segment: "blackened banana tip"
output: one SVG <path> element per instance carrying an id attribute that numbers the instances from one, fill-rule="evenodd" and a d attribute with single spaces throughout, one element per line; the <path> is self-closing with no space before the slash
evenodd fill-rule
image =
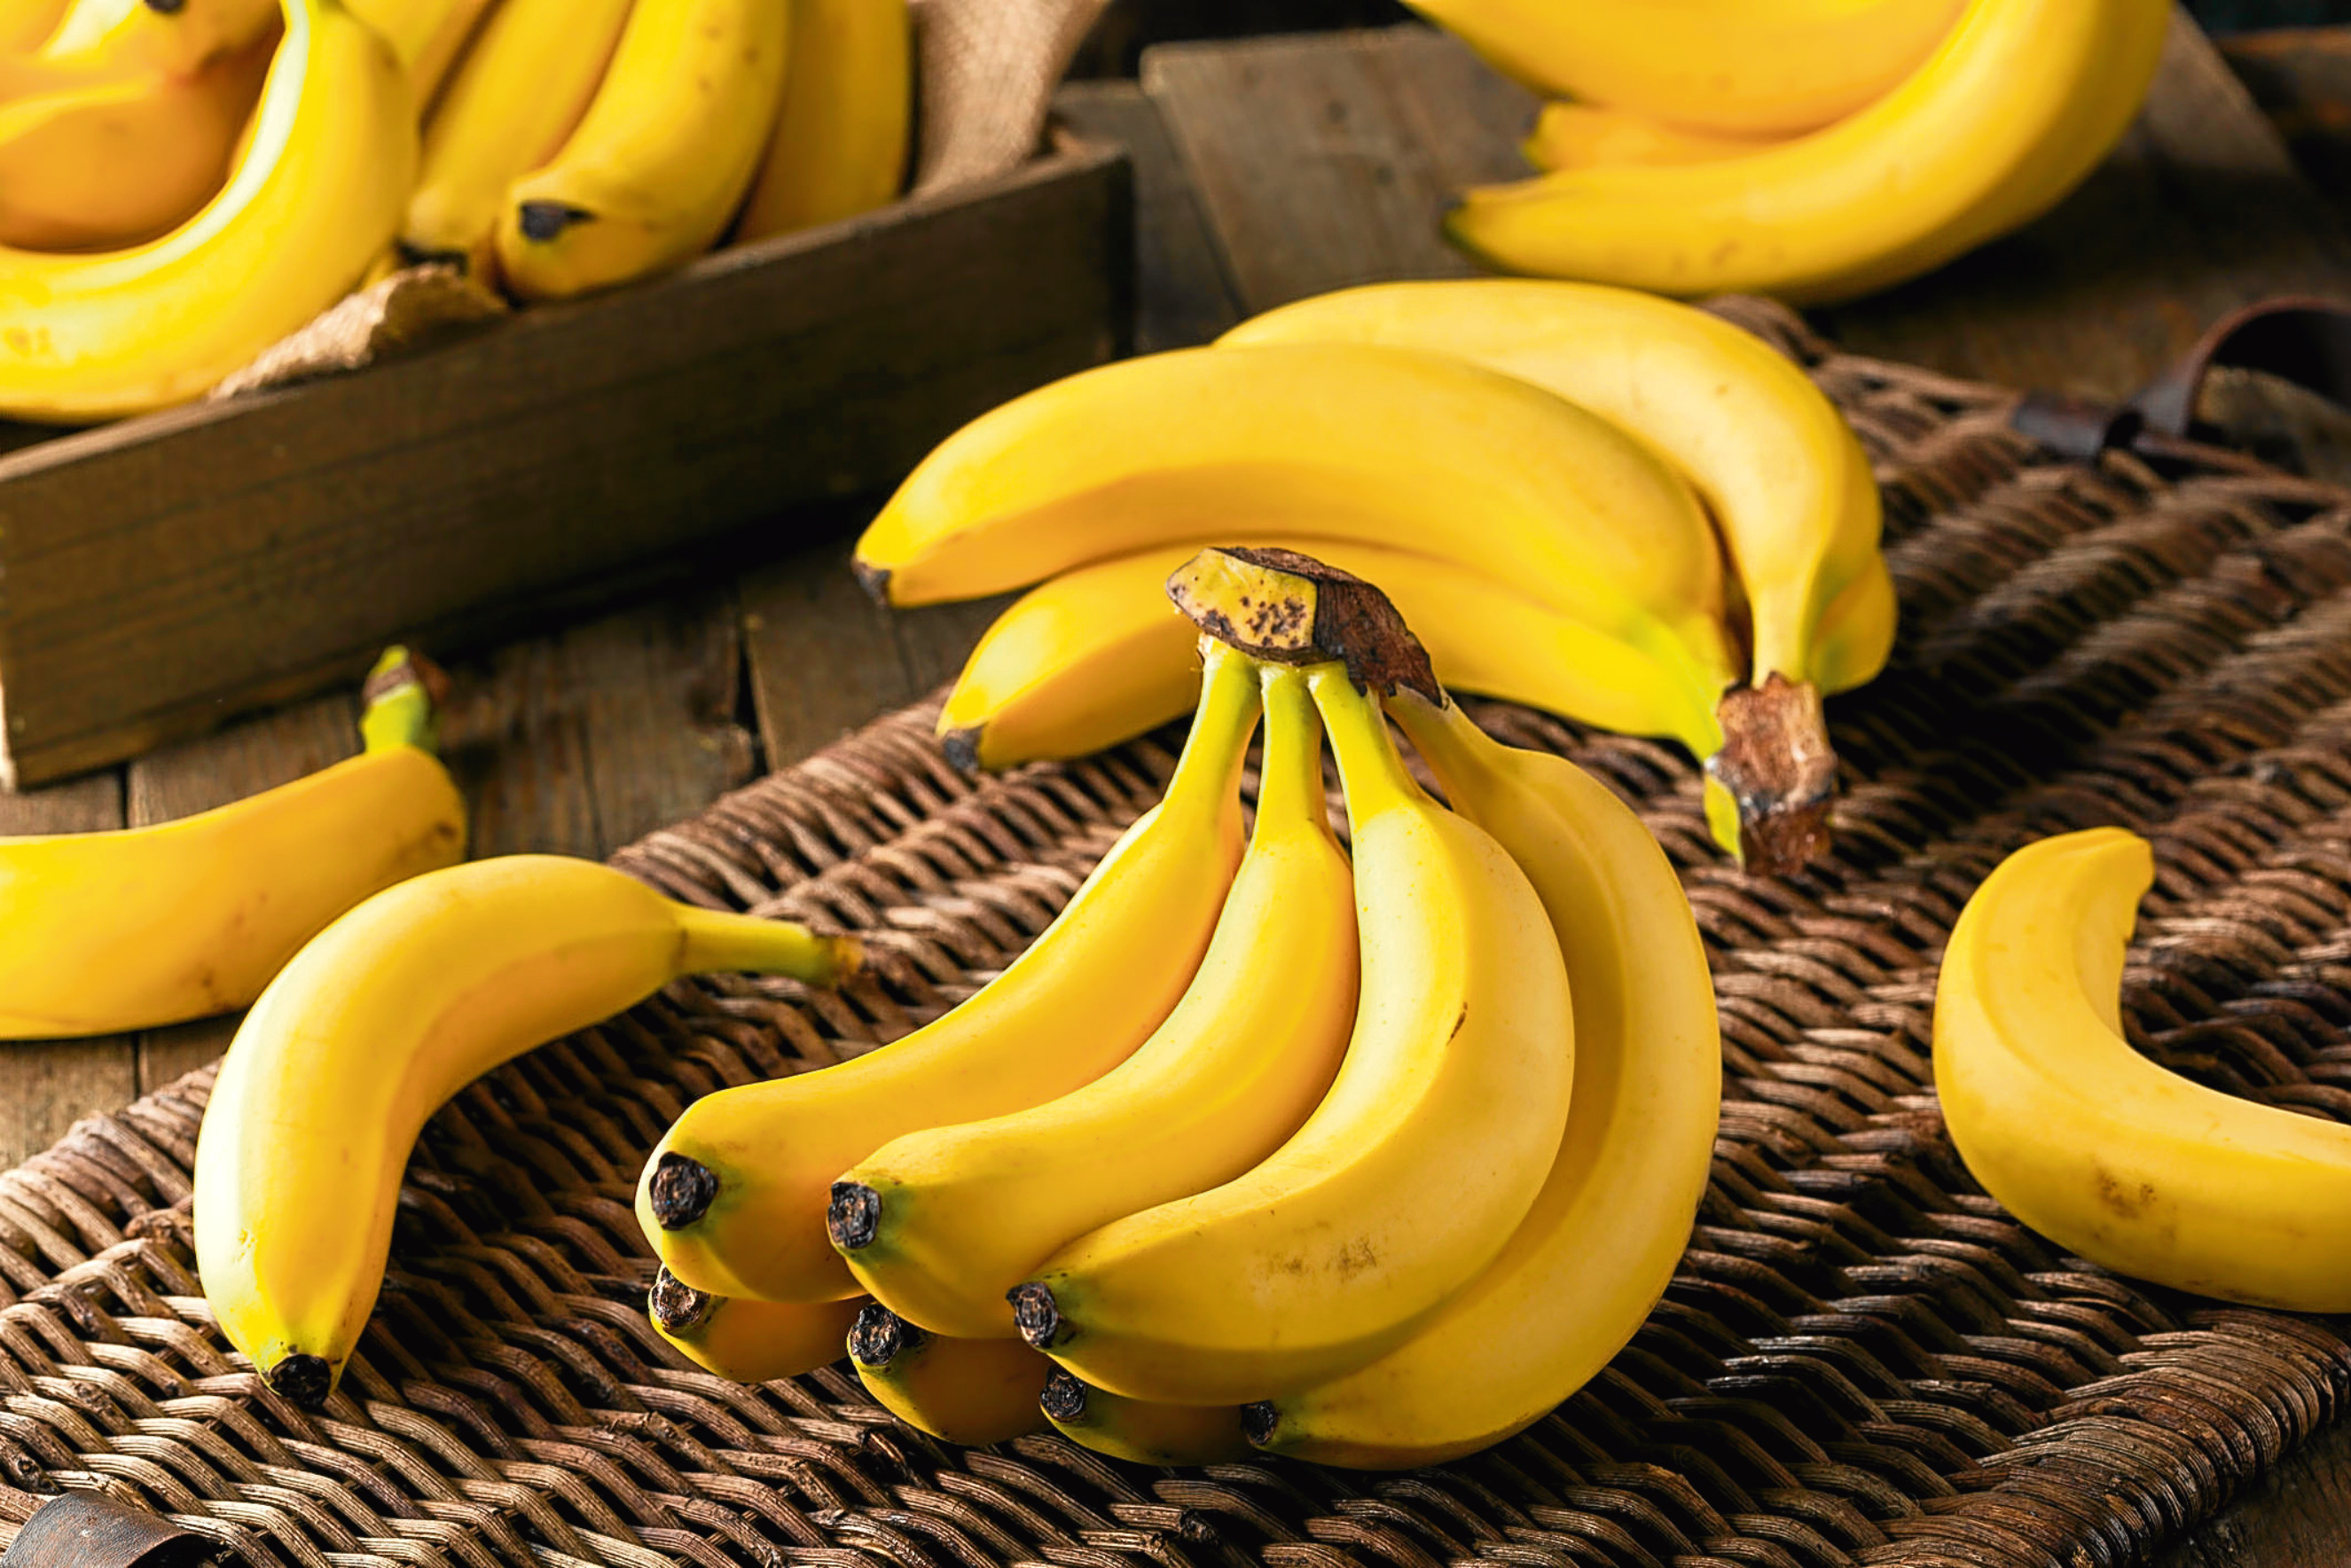
<path id="1" fill-rule="evenodd" d="M 1278 1427 L 1279 1416 L 1277 1406 L 1270 1401 L 1256 1401 L 1241 1406 L 1240 1424 L 1244 1437 L 1254 1446 L 1262 1447 L 1270 1441 Z"/>
<path id="2" fill-rule="evenodd" d="M 674 1336 L 689 1333 L 707 1321 L 717 1298 L 686 1285 L 663 1266 L 658 1272 L 647 1298 L 648 1313 L 659 1327 Z"/>
<path id="3" fill-rule="evenodd" d="M 705 1215 L 717 1196 L 720 1185 L 716 1173 L 694 1159 L 673 1152 L 661 1155 L 649 1185 L 650 1206 L 657 1221 L 664 1230 L 678 1230 L 697 1222 Z"/>
<path id="4" fill-rule="evenodd" d="M 900 1317 L 878 1301 L 864 1306 L 852 1325 L 847 1346 L 850 1356 L 861 1366 L 878 1369 L 886 1367 L 898 1357 L 919 1346 L 926 1337 L 925 1331 Z"/>
<path id="5" fill-rule="evenodd" d="M 947 731 L 941 737 L 942 751 L 949 764 L 958 771 L 967 775 L 976 774 L 980 771 L 979 746 L 983 731 L 979 727 L 967 727 Z"/>
<path id="6" fill-rule="evenodd" d="M 264 1374 L 264 1380 L 272 1390 L 297 1406 L 308 1410 L 322 1406 L 332 1388 L 334 1379 L 333 1367 L 324 1357 L 298 1352 L 285 1357 Z"/>
<path id="7" fill-rule="evenodd" d="M 543 243 L 554 240 L 574 225 L 593 220 L 595 214 L 562 201 L 526 200 L 517 204 L 517 224 L 522 235 L 528 240 Z"/>
<path id="8" fill-rule="evenodd" d="M 1006 1294 L 1014 1310 L 1016 1325 L 1024 1339 L 1035 1349 L 1050 1350 L 1069 1338 L 1069 1327 L 1061 1317 L 1051 1289 L 1042 1281 L 1031 1281 L 1015 1287 Z"/>
<path id="9" fill-rule="evenodd" d="M 1081 1421 L 1085 1416 L 1088 1405 L 1088 1387 L 1082 1381 L 1064 1369 L 1056 1367 L 1050 1374 L 1040 1393 L 1040 1408 L 1050 1419 L 1066 1425 Z"/>
<path id="10" fill-rule="evenodd" d="M 882 1216 L 883 1201 L 880 1194 L 869 1186 L 842 1180 L 831 1186 L 827 1213 L 827 1229 L 834 1247 L 844 1252 L 853 1252 L 871 1245 L 877 1236 Z"/>

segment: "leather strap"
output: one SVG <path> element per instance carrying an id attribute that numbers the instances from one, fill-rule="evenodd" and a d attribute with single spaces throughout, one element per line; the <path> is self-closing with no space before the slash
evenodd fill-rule
<path id="1" fill-rule="evenodd" d="M 53 1498 L 39 1507 L 21 1528 L 0 1560 L 0 1568 L 208 1568 L 220 1561 L 220 1543 L 90 1492 L 70 1492 Z"/>

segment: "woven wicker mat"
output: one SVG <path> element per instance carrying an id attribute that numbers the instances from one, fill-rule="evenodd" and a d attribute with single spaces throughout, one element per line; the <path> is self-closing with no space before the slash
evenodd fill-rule
<path id="1" fill-rule="evenodd" d="M 1729 1078 L 1716 1172 L 1684 1269 L 1633 1346 L 1556 1416 L 1489 1454 L 1427 1472 L 1382 1477 L 1270 1462 L 1179 1473 L 1109 1464 L 1050 1437 L 974 1452 L 941 1448 L 880 1412 L 841 1371 L 745 1389 L 686 1368 L 646 1330 L 640 1303 L 651 1267 L 629 1207 L 634 1173 L 661 1127 L 694 1094 L 852 1053 L 948 1006 L 1037 931 L 1165 774 L 1159 743 L 973 785 L 942 762 L 925 706 L 898 715 L 622 852 L 619 863 L 684 898 L 816 916 L 874 934 L 883 972 L 839 998 L 746 979 L 681 985 L 613 1023 L 537 1052 L 467 1091 L 434 1123 L 412 1172 L 384 1302 L 337 1400 L 308 1416 L 268 1395 L 213 1330 L 192 1271 L 183 1203 L 206 1073 L 96 1120 L 0 1180 L 0 1515 L 18 1520 L 57 1488 L 99 1488 L 234 1542 L 250 1563 L 860 1568 L 1249 1568 L 1897 1563 L 2095 1564 L 2126 1562 L 2199 1518 L 2335 1415 L 2351 1376 L 2351 1347 L 2336 1324 L 2156 1294 L 2088 1269 L 2011 1222 L 1958 1165 L 1926 1084 L 1934 960 L 1963 899 L 2001 855 L 2037 834 L 2113 821 L 2150 833 L 2162 868 L 2126 979 L 2126 1012 L 2139 1044 L 2203 1082 L 2323 1116 L 2351 1113 L 2351 494 L 2251 466 L 2161 476 L 2125 455 L 2089 468 L 2050 462 L 2003 426 L 2004 392 L 1832 353 L 1771 307 L 1730 307 L 1802 360 L 1852 416 L 1879 464 L 1905 635 L 1893 670 L 1832 709 L 1850 777 L 1832 864 L 1789 882 L 1744 880 L 1706 846 L 1694 768 L 1676 751 L 1498 706 L 1476 710 L 1499 734 L 1567 753 L 1633 800 L 1682 867 L 1716 966 Z"/>

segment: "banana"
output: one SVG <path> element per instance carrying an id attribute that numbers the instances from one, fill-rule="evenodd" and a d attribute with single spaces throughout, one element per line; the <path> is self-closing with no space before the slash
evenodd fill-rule
<path id="1" fill-rule="evenodd" d="M 345 911 L 382 888 L 463 859 L 465 808 L 447 773 L 432 753 L 431 667 L 394 648 L 371 678 L 364 754 L 277 789 L 191 818 L 131 830 L 0 840 L 0 1039 L 47 1038 L 122 1032 L 226 1011 L 250 1004 L 302 945 Z"/>
<path id="2" fill-rule="evenodd" d="M 462 257 L 472 274 L 487 277 L 496 269 L 493 236 L 508 185 L 553 157 L 575 129 L 602 79 L 631 9 L 632 0 L 500 0 L 425 120 L 420 173 L 403 218 L 400 244 L 409 255 L 422 258 Z"/>
<path id="3" fill-rule="evenodd" d="M 68 10 L 64 0 L 7 0 L 0 5 L 0 51 L 13 56 L 36 51 L 55 29 Z"/>
<path id="4" fill-rule="evenodd" d="M 1771 144 L 1765 139 L 1686 129 L 1619 109 L 1605 108 L 1594 103 L 1562 101 L 1544 106 L 1533 131 L 1521 144 L 1522 154 L 1536 170 L 1546 172 L 1596 166 L 1664 166 L 1705 162 L 1757 152 Z"/>
<path id="5" fill-rule="evenodd" d="M 1052 923 L 1003 973 L 960 1006 L 897 1042 L 819 1071 L 724 1090 L 690 1104 L 648 1160 L 636 1194 L 643 1234 L 673 1274 L 703 1291 L 780 1301 L 821 1301 L 861 1291 L 827 1235 L 829 1187 L 838 1176 L 893 1139 L 919 1129 L 985 1119 L 1050 1102 L 1099 1078 L 1135 1051 L 1176 1005 L 1201 962 L 1243 849 L 1238 779 L 1258 706 L 1257 679 L 1248 662 L 1215 645 L 1207 650 L 1200 711 L 1165 796 L 1113 849 Z"/>
<path id="6" fill-rule="evenodd" d="M 0 64 L 0 82 L 9 99 L 41 89 L 32 85 L 47 77 L 52 89 L 156 74 L 178 77 L 193 75 L 213 59 L 242 52 L 277 29 L 281 14 L 280 0 L 183 0 L 158 5 L 152 0 L 74 0 L 32 57 Z"/>
<path id="7" fill-rule="evenodd" d="M 2088 0 L 2053 8 L 2042 0 L 1972 0 L 1933 57 L 1886 97 L 1828 128 L 1753 154 L 1675 167 L 1583 168 L 1469 192 L 1446 222 L 1448 235 L 1477 257 L 1508 270 L 1614 283 L 1687 297 L 1723 291 L 1767 292 L 1797 305 L 1834 302 L 1932 269 L 1989 237 L 1985 214 L 2005 225 L 2020 220 L 2003 193 L 2022 189 L 2045 206 L 2103 157 L 2127 121 L 2104 103 L 2137 104 L 2151 79 L 2169 14 L 2167 0 Z"/>
<path id="8" fill-rule="evenodd" d="M 510 290 L 526 300 L 569 297 L 664 271 L 708 249 L 733 219 L 755 174 L 776 119 L 787 68 L 791 12 L 780 0 L 635 0 L 598 91 L 579 124 L 553 159 L 509 186 L 494 235 L 498 266 Z"/>
<path id="9" fill-rule="evenodd" d="M 718 1298 L 685 1286 L 664 1270 L 659 1272 L 648 1294 L 648 1317 L 655 1331 L 690 1361 L 716 1375 L 745 1384 L 766 1383 L 801 1375 L 839 1360 L 862 1304 L 859 1301 L 802 1304 Z"/>
<path id="10" fill-rule="evenodd" d="M 746 242 L 844 219 L 885 205 L 897 196 L 904 177 L 913 117 L 912 32 L 906 0 L 792 0 L 791 60 L 774 131 L 735 234 Z"/>
<path id="11" fill-rule="evenodd" d="M 1793 134 L 1816 129 L 1858 111 L 1896 89 L 1935 51 L 1960 12 L 1960 0 L 1409 0 L 1421 15 L 1460 36 L 1500 69 L 1550 97 L 1585 100 L 1695 131 L 1752 136 Z"/>
<path id="12" fill-rule="evenodd" d="M 830 985 L 856 969 L 860 949 L 852 940 L 818 936 L 795 925 L 684 906 L 598 862 L 517 854 L 448 868 L 406 881 L 359 904 L 311 941 L 270 983 L 237 1031 L 220 1070 L 199 1135 L 193 1183 L 194 1246 L 207 1299 L 225 1333 L 278 1394 L 313 1406 L 330 1394 L 379 1292 L 403 1167 L 426 1118 L 465 1082 L 534 1046 L 611 1016 L 682 975 L 722 969 L 780 973 Z"/>
<path id="13" fill-rule="evenodd" d="M 1131 1397 L 1175 1403 L 1235 1405 L 1313 1387 L 1391 1351 L 1501 1250 L 1531 1206 L 1561 1145 L 1569 1103 L 1574 1041 L 1568 986 L 1557 942 L 1526 877 L 1489 834 L 1428 800 L 1403 768 L 1374 696 L 1363 695 L 1344 664 L 1313 664 L 1307 676 L 1338 757 L 1351 822 L 1361 949 L 1362 996 L 1346 1058 L 1330 1093 L 1290 1142 L 1246 1175 L 1218 1188 L 1114 1220 L 1055 1254 L 1011 1298 L 1023 1336 L 1092 1385 Z M 1366 665 L 1360 677 L 1375 688 L 1393 677 L 1431 685 L 1425 664 Z"/>
<path id="14" fill-rule="evenodd" d="M 1576 1073 L 1565 1138 L 1545 1185 L 1505 1249 L 1405 1343 L 1361 1370 L 1240 1413 L 1254 1441 L 1272 1452 L 1359 1469 L 1429 1465 L 1481 1449 L 1533 1423 L 1595 1375 L 1637 1330 L 1675 1271 L 1708 1177 L 1720 1098 L 1720 1051 L 1715 1003 L 1702 942 L 1680 885 L 1659 846 L 1625 804 L 1564 758 L 1501 746 L 1482 734 L 1458 708 L 1404 688 L 1387 705 L 1459 810 L 1493 833 L 1531 877 L 1564 952 L 1575 1020 Z"/>
<path id="15" fill-rule="evenodd" d="M 1015 1329 L 1006 1293 L 1067 1242 L 1116 1218 L 1224 1184 L 1258 1165 L 1306 1121 L 1336 1073 L 1358 997 L 1352 874 L 1328 824 L 1319 725 L 1302 675 L 1269 666 L 1262 681 L 1267 737 L 1255 830 L 1196 974 L 1171 1014 L 1134 1054 L 1090 1084 L 1060 1099 L 1002 1117 L 906 1134 L 850 1169 L 832 1187 L 829 1230 L 862 1286 L 900 1316 L 933 1332 L 966 1337 L 1006 1336 Z"/>
<path id="16" fill-rule="evenodd" d="M 2100 828 L 2045 839 L 2008 856 L 1968 901 L 1949 941 L 1937 986 L 1933 1049 L 1936 1085 L 1945 1124 L 1971 1175 L 2020 1220 L 2099 1266 L 2171 1288 L 2289 1311 L 2335 1313 L 2351 1310 L 2351 1252 L 2340 1218 L 2351 1203 L 2351 1128 L 2205 1088 L 2139 1055 L 2121 1031 L 2119 988 L 2137 905 L 2155 879 L 2149 844 L 2122 829 Z"/>
<path id="17" fill-rule="evenodd" d="M 867 581 L 902 606 L 1006 591 L 1103 558 L 1197 538 L 1238 517 L 1280 534 L 1439 554 L 1507 582 L 1718 691 L 1739 677 L 1725 626 L 1721 553 L 1690 487 L 1647 448 L 1604 420 L 1524 382 L 1437 354 L 1355 344 L 1281 344 L 1182 350 L 1119 362 L 1068 378 L 994 410 L 948 439 L 918 467 L 859 539 L 855 564 Z"/>
<path id="18" fill-rule="evenodd" d="M 439 87 L 490 4 L 490 0 L 347 0 L 355 15 L 378 31 L 391 46 L 408 78 L 413 103 L 420 114 L 432 105 Z"/>
<path id="19" fill-rule="evenodd" d="M 1094 1388 L 1057 1366 L 1044 1386 L 1038 1404 L 1056 1430 L 1090 1449 L 1133 1462 L 1166 1466 L 1190 1466 L 1233 1463 L 1254 1456 L 1243 1429 L 1240 1410 L 1231 1406 L 1189 1406 L 1131 1399 Z"/>
<path id="20" fill-rule="evenodd" d="M 409 93 L 387 46 L 336 0 L 285 0 L 285 32 L 261 95 L 249 147 L 220 193 L 183 225 L 140 248 L 74 256 L 0 247 L 0 413 L 39 422 L 78 423 L 141 411 L 194 398 L 340 298 L 392 237 L 413 173 L 416 138 Z"/>
<path id="21" fill-rule="evenodd" d="M 967 1446 L 984 1446 L 1036 1432 L 1046 1424 L 1038 1404 L 1052 1364 L 1017 1338 L 957 1339 L 929 1333 L 875 1302 L 862 1310 L 848 1337 L 849 1354 L 862 1384 L 878 1403 L 918 1429 L 943 1440 Z"/>

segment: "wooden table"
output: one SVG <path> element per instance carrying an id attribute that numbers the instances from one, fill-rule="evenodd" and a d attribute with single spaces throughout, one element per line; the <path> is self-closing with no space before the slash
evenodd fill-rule
<path id="1" fill-rule="evenodd" d="M 693 590 L 607 604 L 520 641 L 451 660 L 456 690 L 444 725 L 444 750 L 472 807 L 475 853 L 546 851 L 599 856 L 949 678 L 998 606 L 990 602 L 895 615 L 871 603 L 846 571 L 850 514 L 832 544 L 730 562 Z M 1077 129 L 1126 142 L 1136 160 L 1140 235 L 1139 346 L 1147 350 L 1201 341 L 1247 313 L 1332 287 L 1384 277 L 1465 274 L 1430 222 L 1455 186 L 1520 172 L 1514 151 L 1532 101 L 1433 35 L 1407 30 L 1160 50 L 1146 57 L 1143 81 L 1075 84 L 1061 103 Z M 1929 278 L 1819 319 L 1855 347 L 2007 382 L 2112 396 L 2131 392 L 2228 307 L 2284 288 L 2351 294 L 2351 239 L 2234 77 L 2183 16 L 2147 113 L 2106 169 L 2047 220 Z M 78 831 L 162 821 L 298 777 L 356 749 L 353 701 L 338 695 L 280 710 L 109 772 L 0 800 L 0 832 Z M 212 1059 L 227 1043 L 232 1019 L 125 1037 L 24 1045 L 0 1055 L 0 1159 L 12 1164 L 58 1137 L 78 1115 L 119 1104 Z M 2340 1562 L 2351 1556 L 2351 1434 L 2340 1427 L 2168 1557 L 2171 1568 Z"/>

